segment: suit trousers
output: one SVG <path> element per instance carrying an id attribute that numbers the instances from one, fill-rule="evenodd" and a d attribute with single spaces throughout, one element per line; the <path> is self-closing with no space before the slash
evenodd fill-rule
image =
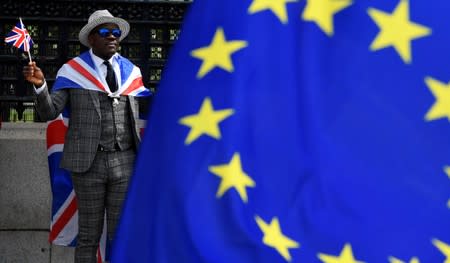
<path id="1" fill-rule="evenodd" d="M 135 156 L 135 151 L 131 149 L 124 151 L 120 151 L 106 152 L 98 151 L 92 164 L 88 171 L 81 173 L 72 173 L 72 181 L 78 204 L 78 218 L 79 228 L 77 241 L 77 245 L 75 251 L 75 263 L 97 263 L 96 254 L 103 228 L 105 212 L 106 213 L 107 235 L 107 240 L 111 246 L 119 218 L 133 168 Z"/>

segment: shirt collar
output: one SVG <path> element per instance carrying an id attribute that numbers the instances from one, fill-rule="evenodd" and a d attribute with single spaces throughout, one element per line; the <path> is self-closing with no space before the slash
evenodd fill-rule
<path id="1" fill-rule="evenodd" d="M 97 69 L 98 68 L 102 68 L 100 67 L 103 63 L 105 61 L 101 58 L 97 56 L 93 53 L 92 49 L 89 50 L 89 51 L 94 63 Z M 117 60 L 115 59 L 118 55 L 118 53 L 115 53 L 108 61 L 113 65 L 114 65 L 113 62 Z"/>

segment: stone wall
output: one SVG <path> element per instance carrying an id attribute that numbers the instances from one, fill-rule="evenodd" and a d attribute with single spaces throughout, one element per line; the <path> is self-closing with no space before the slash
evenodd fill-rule
<path id="1" fill-rule="evenodd" d="M 39 263 L 73 263 L 73 248 L 69 248 L 49 245 L 48 240 L 51 211 L 51 197 L 50 182 L 48 173 L 47 156 L 45 140 L 45 123 L 11 123 L 7 122 L 2 124 L 0 131 L 0 263 L 24 263 L 28 262 Z"/>

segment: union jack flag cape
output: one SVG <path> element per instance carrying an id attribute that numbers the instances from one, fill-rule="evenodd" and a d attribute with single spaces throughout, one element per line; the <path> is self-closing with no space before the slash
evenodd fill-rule
<path id="1" fill-rule="evenodd" d="M 115 58 L 119 65 L 120 69 L 121 80 L 117 91 L 111 94 L 105 79 L 99 75 L 91 56 L 88 51 L 83 53 L 78 57 L 72 59 L 62 66 L 57 75 L 53 88 L 53 90 L 57 90 L 67 88 L 82 88 L 107 93 L 111 96 L 117 96 L 124 95 L 141 97 L 150 96 L 150 91 L 144 87 L 141 74 L 140 69 L 127 59 L 119 55 L 118 54 Z"/>
<path id="2" fill-rule="evenodd" d="M 9 32 L 5 38 L 5 42 L 25 52 L 29 52 L 33 44 L 33 42 L 30 36 L 21 19 L 19 19 L 19 21 L 12 30 L 13 31 Z"/>
<path id="3" fill-rule="evenodd" d="M 78 221 L 77 204 L 69 172 L 59 167 L 64 146 L 64 140 L 70 118 L 70 112 L 66 109 L 59 117 L 52 121 L 48 122 L 47 133 L 47 145 L 52 194 L 53 195 L 52 206 L 52 215 L 49 239 L 50 243 L 57 245 L 68 246 L 75 246 L 78 230 Z M 127 59 L 119 55 L 116 58 L 120 66 L 121 80 L 117 92 L 111 93 L 106 83 L 102 77 L 98 77 L 95 67 L 89 52 L 86 52 L 64 64 L 58 72 L 53 89 L 56 90 L 67 88 L 82 88 L 107 93 L 111 96 L 125 95 L 142 97 L 151 95 L 150 91 L 144 87 L 140 70 Z M 106 222 L 105 222 L 103 231 L 97 256 L 99 262 L 106 258 Z M 145 124 L 145 120 L 140 120 L 140 125 L 142 129 Z"/>

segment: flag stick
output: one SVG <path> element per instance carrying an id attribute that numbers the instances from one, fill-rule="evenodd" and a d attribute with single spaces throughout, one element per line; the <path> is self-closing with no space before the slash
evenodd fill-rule
<path id="1" fill-rule="evenodd" d="M 29 48 L 27 49 L 29 50 L 25 50 L 25 48 L 24 46 L 24 51 L 25 51 L 28 53 L 29 61 L 32 62 L 32 60 Z M 20 23 L 21 23 L 21 27 L 25 29 L 26 31 L 26 29 L 22 21 L 21 17 L 19 17 Z M 24 42 L 25 47 L 27 45 L 28 45 L 27 39 L 25 39 L 25 44 Z"/>
<path id="2" fill-rule="evenodd" d="M 28 50 L 27 54 L 28 52 L 29 62 L 32 62 L 32 59 L 29 51 Z"/>

